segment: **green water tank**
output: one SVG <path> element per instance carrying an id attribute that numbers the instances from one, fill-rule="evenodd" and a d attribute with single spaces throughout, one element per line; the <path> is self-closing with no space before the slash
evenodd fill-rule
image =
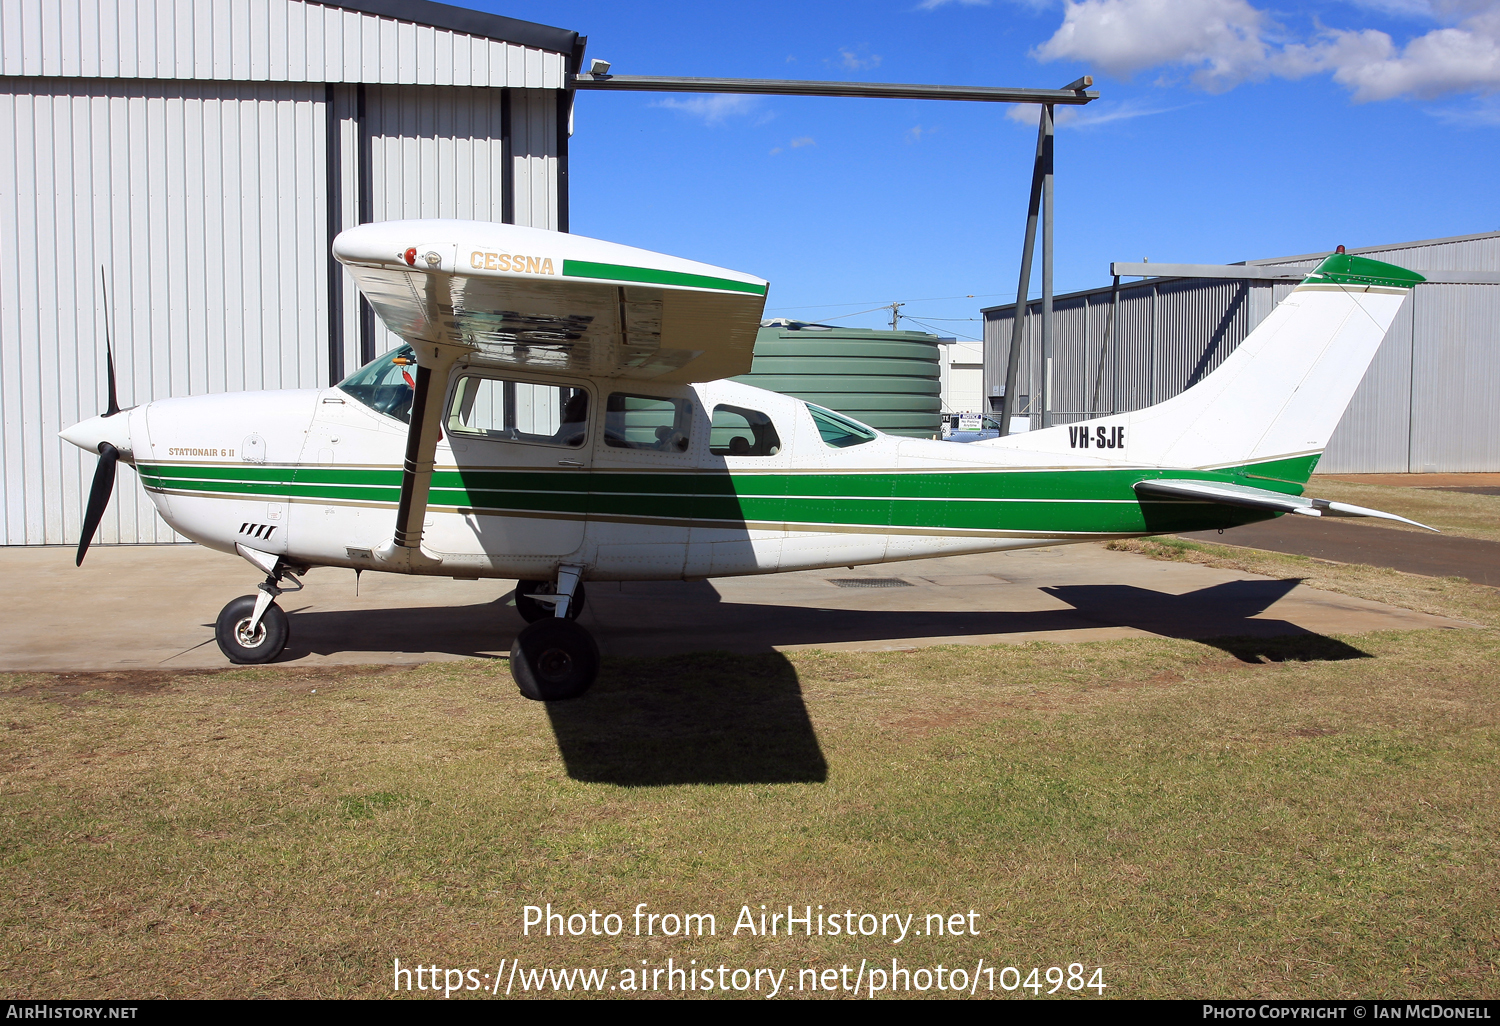
<path id="1" fill-rule="evenodd" d="M 888 434 L 926 438 L 939 436 L 941 428 L 940 346 L 938 336 L 916 331 L 889 331 L 820 326 L 791 322 L 769 322 L 758 331 L 751 372 L 733 379 L 798 398 L 849 416 Z"/>

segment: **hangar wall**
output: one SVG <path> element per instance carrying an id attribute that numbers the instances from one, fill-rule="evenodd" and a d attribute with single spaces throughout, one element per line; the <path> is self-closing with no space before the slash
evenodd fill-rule
<path id="1" fill-rule="evenodd" d="M 1320 473 L 1494 472 L 1500 465 L 1500 355 L 1500 232 L 1361 249 L 1349 251 L 1450 279 L 1470 275 L 1477 280 L 1429 282 L 1414 289 L 1385 338 L 1319 464 Z M 1291 281 L 1161 278 L 1121 283 L 1117 307 L 1110 287 L 1055 297 L 1051 408 L 1055 425 L 1140 408 L 1169 399 L 1216 368 L 1294 287 Z M 999 407 L 1015 305 L 985 309 L 985 391 L 989 404 Z M 1031 301 L 1024 329 L 1019 379 L 1023 410 L 1040 426 L 1039 302 Z M 1326 253 L 1247 262 L 1252 266 L 1310 270 Z"/>
<path id="2" fill-rule="evenodd" d="M 383 16 L 384 0 L 359 0 L 336 7 L 293 0 L 69 0 L 0 0 L 0 407 L 0 544 L 75 544 L 96 460 L 57 438 L 57 431 L 105 408 L 104 327 L 99 268 L 105 268 L 122 406 L 169 396 L 252 389 L 322 387 L 394 343 L 328 253 L 333 234 L 364 221 L 441 215 L 566 229 L 566 93 L 560 87 L 576 34 L 413 0 L 402 0 L 400 10 L 454 15 L 472 30 L 515 28 L 521 44 Z M 178 541 L 124 467 L 97 543 Z"/>

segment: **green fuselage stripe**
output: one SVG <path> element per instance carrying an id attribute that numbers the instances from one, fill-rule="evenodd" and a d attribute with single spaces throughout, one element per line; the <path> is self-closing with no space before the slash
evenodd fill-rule
<path id="1" fill-rule="evenodd" d="M 1318 457 L 1305 456 L 1216 471 L 1129 469 L 859 472 L 664 473 L 599 470 L 438 470 L 433 474 L 429 503 L 434 507 L 489 513 L 701 522 L 707 527 L 750 522 L 868 528 L 1075 534 L 1156 533 L 1219 527 L 1265 519 L 1272 514 L 1200 502 L 1140 501 L 1132 487 L 1139 480 L 1165 477 L 1237 483 L 1298 495 Z M 398 469 L 245 465 L 142 464 L 137 468 L 147 489 L 272 500 L 393 505 L 399 501 L 401 473 Z"/>

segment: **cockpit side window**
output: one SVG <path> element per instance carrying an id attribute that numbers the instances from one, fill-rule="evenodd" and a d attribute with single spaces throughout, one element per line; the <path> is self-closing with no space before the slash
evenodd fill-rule
<path id="1" fill-rule="evenodd" d="M 525 382 L 474 374 L 463 374 L 455 387 L 447 421 L 447 431 L 455 437 L 466 435 L 499 440 L 574 447 L 582 446 L 587 439 L 588 392 L 580 387 Z"/>
<path id="2" fill-rule="evenodd" d="M 377 412 L 409 424 L 414 393 L 416 361 L 412 348 L 406 345 L 385 354 L 351 374 L 338 384 L 339 389 Z"/>
<path id="3" fill-rule="evenodd" d="M 869 428 L 834 412 L 807 402 L 806 405 L 825 444 L 835 448 L 851 447 L 873 441 L 877 436 L 876 432 Z"/>
<path id="4" fill-rule="evenodd" d="M 713 410 L 709 451 L 714 455 L 727 456 L 774 456 L 780 452 L 781 444 L 773 423 L 767 415 L 758 411 L 727 405 L 718 405 Z"/>

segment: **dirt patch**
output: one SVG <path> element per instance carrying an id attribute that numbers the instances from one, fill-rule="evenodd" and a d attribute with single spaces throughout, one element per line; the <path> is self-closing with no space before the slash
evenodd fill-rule
<path id="1" fill-rule="evenodd" d="M 389 676 L 408 672 L 415 667 L 394 665 L 359 665 L 323 668 L 283 667 L 166 670 L 140 669 L 14 674 L 9 679 L 26 681 L 21 686 L 0 692 L 15 697 L 29 697 L 68 701 L 96 691 L 134 697 L 148 697 L 158 695 L 186 682 L 211 682 L 218 678 L 244 679 L 247 672 L 274 686 L 293 687 L 334 685 L 352 679 Z M 5 678 L 0 676 L 0 687 Z"/>

